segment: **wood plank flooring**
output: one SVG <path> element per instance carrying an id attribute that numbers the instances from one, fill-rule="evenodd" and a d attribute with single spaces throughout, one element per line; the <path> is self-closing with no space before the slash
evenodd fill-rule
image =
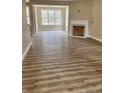
<path id="1" fill-rule="evenodd" d="M 22 83 L 23 87 L 23 93 L 102 93 L 102 72 L 101 53 L 101 44 L 98 42 L 89 38 L 85 39 L 79 38 L 72 38 L 67 36 L 64 32 L 60 31 L 51 32 L 47 31 L 49 32 L 41 32 L 37 34 L 33 37 L 33 44 L 23 62 L 23 79 Z"/>

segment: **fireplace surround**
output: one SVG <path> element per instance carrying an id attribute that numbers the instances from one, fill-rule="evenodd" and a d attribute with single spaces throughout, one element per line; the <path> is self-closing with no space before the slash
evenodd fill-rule
<path id="1" fill-rule="evenodd" d="M 88 20 L 70 20 L 70 31 L 69 34 L 70 34 L 70 36 L 72 36 L 72 37 L 80 37 L 80 38 L 85 38 L 88 37 Z M 74 32 L 76 29 L 74 29 L 74 27 L 77 27 L 77 32 L 79 32 L 79 34 L 75 34 L 76 32 Z M 81 32 L 81 29 L 84 30 Z M 78 27 L 80 27 L 78 28 Z"/>

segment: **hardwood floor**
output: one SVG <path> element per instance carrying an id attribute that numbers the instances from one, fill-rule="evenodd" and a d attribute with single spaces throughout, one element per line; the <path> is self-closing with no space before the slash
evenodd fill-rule
<path id="1" fill-rule="evenodd" d="M 52 32 L 41 32 L 37 34 L 33 37 L 33 44 L 23 62 L 23 82 L 22 80 L 23 88 L 23 93 L 102 93 L 102 87 L 101 89 L 102 79 L 102 71 L 101 52 L 102 52 L 101 47 L 101 43 L 98 42 L 89 38 L 85 39 L 79 38 L 73 38 L 69 37 L 63 32 L 56 31 L 54 32 L 50 31 Z"/>

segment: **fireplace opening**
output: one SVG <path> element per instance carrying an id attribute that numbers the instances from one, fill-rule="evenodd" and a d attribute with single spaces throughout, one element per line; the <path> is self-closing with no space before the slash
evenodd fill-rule
<path id="1" fill-rule="evenodd" d="M 84 38 L 84 26 L 73 26 L 73 36 L 83 36 Z"/>

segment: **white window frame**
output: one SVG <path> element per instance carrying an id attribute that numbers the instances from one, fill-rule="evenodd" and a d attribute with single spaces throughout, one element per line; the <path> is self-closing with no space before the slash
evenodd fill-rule
<path id="1" fill-rule="evenodd" d="M 47 18 L 48 22 L 49 23 L 44 24 L 46 23 L 43 23 L 43 21 L 41 21 L 41 25 L 61 25 L 62 23 L 62 17 L 61 19 L 62 15 L 61 10 L 53 10 L 43 9 L 45 10 L 41 10 L 41 20 L 43 20 L 42 11 L 47 11 L 48 20 Z M 53 24 L 51 24 L 49 18 L 50 20 L 49 11 L 54 11 L 54 20 Z M 59 19 L 60 23 L 55 23 L 57 22 L 56 19 L 58 17 L 55 16 L 55 12 L 58 11 L 60 12 L 60 17 L 59 15 L 60 18 Z"/>

